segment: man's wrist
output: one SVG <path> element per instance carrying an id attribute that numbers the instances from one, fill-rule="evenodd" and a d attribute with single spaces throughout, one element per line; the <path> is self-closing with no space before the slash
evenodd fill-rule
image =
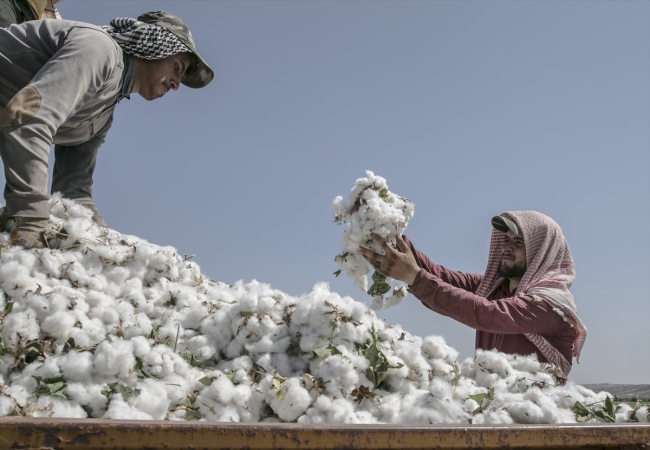
<path id="1" fill-rule="evenodd" d="M 415 271 L 410 273 L 403 281 L 408 284 L 409 287 L 413 285 L 415 282 L 419 273 L 420 269 L 419 266 Z"/>

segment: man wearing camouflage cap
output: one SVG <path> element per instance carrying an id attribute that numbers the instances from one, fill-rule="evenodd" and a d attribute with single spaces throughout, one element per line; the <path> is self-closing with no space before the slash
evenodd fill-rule
<path id="1" fill-rule="evenodd" d="M 49 217 L 47 186 L 48 176 L 48 156 L 51 145 L 55 144 L 55 162 L 51 189 L 91 209 L 98 225 L 106 226 L 92 199 L 91 189 L 98 150 L 104 141 L 112 123 L 114 108 L 120 100 L 136 92 L 149 101 L 161 97 L 170 90 L 177 90 L 181 83 L 192 88 L 202 88 L 213 80 L 214 73 L 197 51 L 189 29 L 182 20 L 164 11 L 145 13 L 136 19 L 114 18 L 109 26 L 99 27 L 85 23 L 63 20 L 35 20 L 0 30 L 0 150 L 6 177 L 5 195 L 6 205 L 0 225 L 6 231 L 12 230 L 12 244 L 32 249 L 48 245 L 43 236 Z"/>

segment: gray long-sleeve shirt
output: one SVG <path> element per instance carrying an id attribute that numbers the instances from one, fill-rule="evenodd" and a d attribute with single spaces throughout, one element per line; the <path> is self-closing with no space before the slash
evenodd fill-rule
<path id="1" fill-rule="evenodd" d="M 114 108 L 118 101 L 130 92 L 133 75 L 124 78 L 125 60 L 121 49 L 113 39 L 99 27 L 80 22 L 61 20 L 42 20 L 28 22 L 0 30 L 0 150 L 4 165 L 7 182 L 5 193 L 8 216 L 48 217 L 47 172 L 48 155 L 52 144 L 56 144 L 56 161 L 52 188 L 97 211 L 91 199 L 92 176 L 98 149 L 102 144 L 111 125 Z"/>

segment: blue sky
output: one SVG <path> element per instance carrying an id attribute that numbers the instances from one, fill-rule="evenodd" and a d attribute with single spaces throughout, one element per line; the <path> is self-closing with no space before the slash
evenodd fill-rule
<path id="1" fill-rule="evenodd" d="M 392 191 L 415 201 L 417 211 L 406 232 L 418 248 L 445 267 L 466 272 L 483 272 L 487 259 L 491 216 L 510 210 L 538 210 L 554 218 L 562 227 L 575 259 L 577 276 L 573 289 L 580 315 L 589 330 L 581 365 L 575 366 L 571 377 L 579 383 L 650 383 L 650 3 L 641 1 L 387 1 L 211 1 L 68 0 L 58 5 L 63 17 L 103 25 L 115 16 L 134 17 L 143 12 L 164 9 L 188 22 L 201 53 L 216 71 L 214 83 L 202 90 L 183 88 L 151 103 L 136 96 L 118 106 L 112 131 L 100 153 L 93 196 L 107 222 L 116 229 L 194 255 L 208 277 L 225 282 L 257 279 L 294 296 L 309 291 L 316 282 L 329 281 L 334 291 L 370 302 L 348 279 L 333 277 L 342 229 L 334 225 L 330 204 L 335 195 L 347 195 L 354 181 L 370 169 L 386 178 Z M 411 295 L 401 305 L 379 315 L 419 335 L 440 334 L 465 357 L 473 355 L 474 331 L 425 308 Z"/>

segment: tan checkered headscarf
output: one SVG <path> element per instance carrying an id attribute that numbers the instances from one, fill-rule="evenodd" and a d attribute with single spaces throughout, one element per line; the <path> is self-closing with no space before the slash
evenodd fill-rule
<path id="1" fill-rule="evenodd" d="M 532 211 L 503 212 L 501 216 L 512 220 L 518 227 L 522 234 L 526 246 L 527 262 L 527 270 L 514 294 L 531 296 L 538 301 L 545 301 L 573 327 L 575 331 L 573 354 L 579 364 L 580 353 L 586 337 L 587 329 L 577 316 L 577 310 L 572 294 L 568 291 L 575 278 L 575 270 L 572 257 L 567 243 L 558 224 L 546 215 Z M 500 264 L 504 233 L 493 229 L 487 268 L 482 282 L 477 290 L 476 294 L 486 298 L 505 280 L 497 272 Z M 571 368 L 571 363 L 541 335 L 525 334 L 526 338 L 530 340 L 550 362 L 560 368 L 567 376 Z"/>

